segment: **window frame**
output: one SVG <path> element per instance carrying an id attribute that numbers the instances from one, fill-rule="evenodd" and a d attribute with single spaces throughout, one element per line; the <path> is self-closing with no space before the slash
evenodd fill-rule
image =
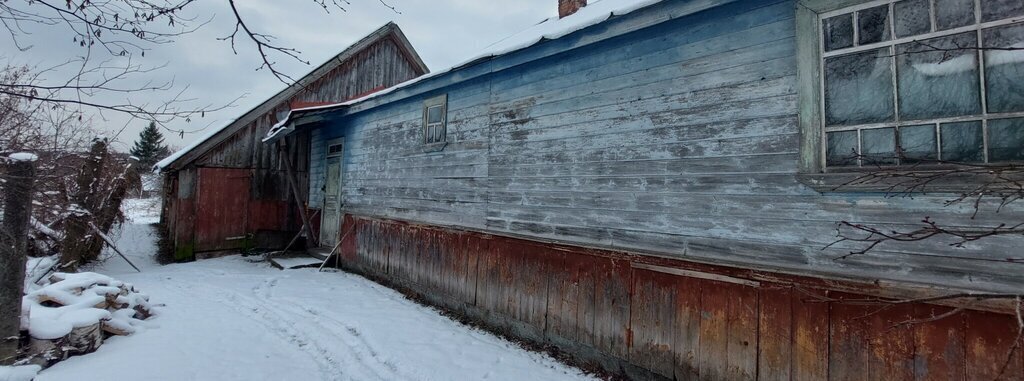
<path id="1" fill-rule="evenodd" d="M 427 99 L 423 102 L 422 125 L 422 143 L 428 146 L 439 145 L 443 145 L 447 143 L 447 113 L 448 109 L 447 94 L 444 94 Z M 429 123 L 429 110 L 437 107 L 441 107 L 441 122 Z M 438 127 L 441 131 L 441 136 L 439 140 L 432 140 L 434 134 L 430 134 Z"/>
<path id="2" fill-rule="evenodd" d="M 800 154 L 798 164 L 799 180 L 819 191 L 851 191 L 851 189 L 839 189 L 851 180 L 871 170 L 877 170 L 878 166 L 826 166 L 827 140 L 825 118 L 825 84 L 824 67 L 826 58 L 883 48 L 894 49 L 900 44 L 918 40 L 924 40 L 970 32 L 981 34 L 984 29 L 1022 23 L 1023 16 L 982 23 L 979 5 L 981 0 L 975 0 L 975 22 L 970 25 L 901 38 L 893 36 L 889 40 L 837 49 L 825 53 L 824 43 L 823 22 L 826 18 L 853 12 L 854 31 L 857 30 L 857 11 L 897 2 L 890 0 L 798 0 L 796 8 L 798 122 L 801 131 Z M 1024 117 L 1024 112 L 998 113 L 989 113 L 986 107 L 985 70 L 984 52 L 977 48 L 980 95 L 982 101 L 980 114 L 967 117 L 950 117 L 900 121 L 897 107 L 893 122 L 879 123 L 877 128 L 887 128 L 925 124 L 942 125 L 939 123 L 966 119 L 983 121 L 984 157 L 988 163 L 988 120 L 994 120 Z M 920 172 L 952 167 L 956 165 L 913 165 L 908 171 Z M 874 186 L 860 186 L 855 191 L 887 191 L 890 185 L 878 184 Z M 837 129 L 857 131 L 858 137 L 867 124 L 844 126 Z M 970 182 L 946 187 L 952 191 L 970 188 Z M 887 168 L 906 168 L 894 164 L 883 166 Z M 894 78 L 893 86 L 894 96 L 898 85 Z M 893 20 L 891 6 L 888 20 Z M 933 5 L 931 15 L 934 20 L 935 13 Z M 896 32 L 890 28 L 889 34 Z M 896 76 L 895 66 L 892 73 Z"/>

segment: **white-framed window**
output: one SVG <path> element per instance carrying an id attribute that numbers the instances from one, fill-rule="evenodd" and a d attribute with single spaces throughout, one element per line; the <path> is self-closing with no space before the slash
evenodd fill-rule
<path id="1" fill-rule="evenodd" d="M 429 144 L 442 143 L 446 142 L 447 100 L 447 95 L 441 95 L 424 101 L 423 112 L 423 125 L 424 143 Z"/>
<path id="2" fill-rule="evenodd" d="M 822 139 L 826 167 L 850 167 L 884 165 L 907 165 L 933 161 L 969 163 L 993 163 L 1024 160 L 1024 2 L 1001 0 L 878 0 L 819 14 L 819 56 Z"/>

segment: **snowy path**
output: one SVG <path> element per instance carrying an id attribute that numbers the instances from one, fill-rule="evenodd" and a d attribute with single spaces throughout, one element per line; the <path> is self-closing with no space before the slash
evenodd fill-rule
<path id="1" fill-rule="evenodd" d="M 112 258 L 100 271 L 134 284 L 157 304 L 165 304 L 149 328 L 131 337 L 111 339 L 94 354 L 65 361 L 41 373 L 38 381 L 95 379 L 100 380 L 524 380 L 575 380 L 590 379 L 542 354 L 530 352 L 492 335 L 459 324 L 411 301 L 391 290 L 354 275 L 339 273 L 319 273 L 312 269 L 281 271 L 237 257 L 180 265 L 158 266 L 146 256 L 146 230 L 126 227 L 119 242 L 139 262 L 144 262 L 144 272 L 139 274 Z"/>

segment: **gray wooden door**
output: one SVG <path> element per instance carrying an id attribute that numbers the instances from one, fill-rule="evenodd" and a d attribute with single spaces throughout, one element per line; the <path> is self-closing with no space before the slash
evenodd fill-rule
<path id="1" fill-rule="evenodd" d="M 322 214 L 320 241 L 323 247 L 333 248 L 338 243 L 341 218 L 342 200 L 342 175 L 343 139 L 336 139 L 328 142 L 328 153 L 325 166 L 324 207 Z"/>

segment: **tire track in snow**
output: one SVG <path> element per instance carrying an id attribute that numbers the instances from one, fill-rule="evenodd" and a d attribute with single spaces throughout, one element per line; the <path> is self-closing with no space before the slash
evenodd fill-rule
<path id="1" fill-rule="evenodd" d="M 261 301 L 255 298 L 247 296 L 223 287 L 213 286 L 216 290 L 207 289 L 202 292 L 197 292 L 187 287 L 177 286 L 181 291 L 211 300 L 227 307 L 258 324 L 267 328 L 268 332 L 297 347 L 300 351 L 305 352 L 312 361 L 316 363 L 324 380 L 376 380 L 387 381 L 395 379 L 386 377 L 376 372 L 370 367 L 361 367 L 339 361 L 334 355 L 339 353 L 323 343 L 324 335 L 319 332 L 304 332 L 296 328 L 303 323 L 270 306 L 271 301 Z M 363 365 L 357 361 L 355 365 Z"/>
<path id="2" fill-rule="evenodd" d="M 275 299 L 271 301 L 273 297 L 273 289 L 278 283 L 283 277 L 277 277 L 263 281 L 252 289 L 255 295 L 268 303 L 272 303 L 279 311 L 292 316 L 305 316 L 304 322 L 330 333 L 349 349 L 356 362 L 372 370 L 386 380 L 412 380 L 422 378 L 402 372 L 390 359 L 382 356 L 357 328 L 323 313 L 319 310 L 284 299 Z M 328 320 L 326 324 L 320 320 Z"/>

